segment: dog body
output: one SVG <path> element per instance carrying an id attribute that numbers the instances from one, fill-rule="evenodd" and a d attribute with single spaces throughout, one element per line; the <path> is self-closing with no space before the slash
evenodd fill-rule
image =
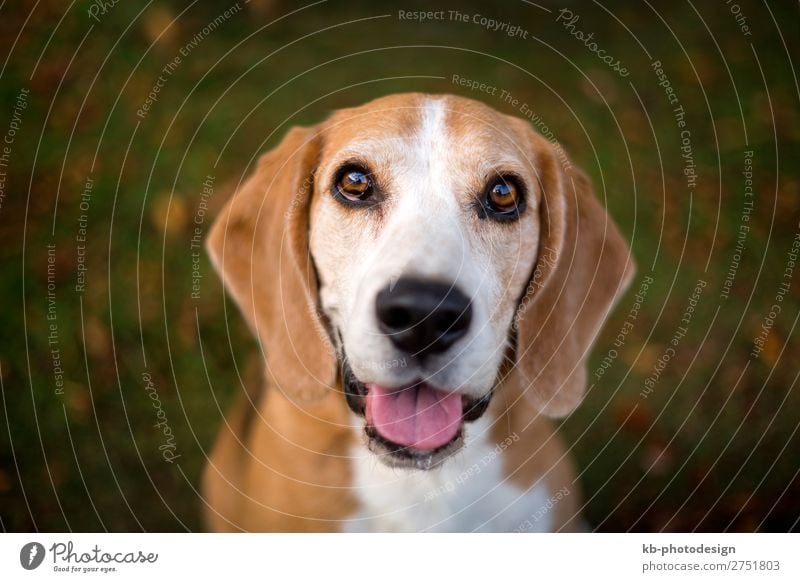
<path id="1" fill-rule="evenodd" d="M 224 425 L 204 475 L 207 524 L 214 530 L 337 531 L 565 531 L 579 524 L 577 488 L 565 449 L 545 417 L 565 415 L 579 403 L 585 390 L 585 357 L 611 306 L 630 281 L 634 268 L 626 246 L 581 172 L 560 163 L 551 145 L 524 122 L 462 97 L 411 94 L 386 97 L 354 109 L 342 110 L 317 127 L 293 129 L 262 161 L 216 222 L 207 244 L 215 265 L 264 349 L 266 375 L 256 398 L 245 392 Z"/>
<path id="2" fill-rule="evenodd" d="M 503 408 L 500 398 L 481 419 L 467 427 L 465 448 L 446 463 L 430 471 L 410 471 L 384 466 L 364 444 L 363 422 L 348 410 L 341 393 L 301 407 L 268 387 L 259 403 L 243 393 L 220 432 L 204 477 L 205 516 L 209 529 L 216 531 L 337 531 L 353 532 L 466 531 L 572 531 L 580 527 L 580 493 L 566 449 L 547 418 L 537 416 L 525 402 L 497 416 L 494 408 Z"/>

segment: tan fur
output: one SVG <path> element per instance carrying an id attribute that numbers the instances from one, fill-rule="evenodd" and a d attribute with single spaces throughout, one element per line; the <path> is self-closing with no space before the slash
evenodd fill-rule
<path id="1" fill-rule="evenodd" d="M 294 398 L 314 400 L 329 392 L 335 380 L 336 370 L 334 354 L 318 316 L 315 273 L 309 259 L 307 233 L 311 186 L 308 178 L 317 159 L 319 134 L 314 128 L 293 128 L 279 146 L 261 158 L 255 173 L 237 192 L 215 223 L 207 241 L 209 252 L 228 289 L 266 350 L 268 372 L 276 388 Z"/>
<path id="2" fill-rule="evenodd" d="M 225 284 L 266 351 L 266 380 L 255 407 L 244 394 L 223 426 L 203 478 L 207 524 L 213 530 L 321 531 L 338 530 L 357 507 L 348 452 L 356 440 L 341 386 L 328 321 L 321 317 L 315 266 L 309 257 L 309 222 L 317 236 L 327 236 L 321 276 L 340 276 L 350 245 L 358 242 L 347 230 L 376 229 L 376 223 L 331 203 L 325 184 L 338 164 L 359 153 L 359 142 L 370 141 L 369 152 L 383 151 L 383 160 L 372 160 L 377 168 L 389 168 L 396 154 L 391 140 L 413 139 L 421 105 L 429 96 L 410 94 L 387 97 L 354 109 L 341 110 L 317 127 L 292 129 L 275 149 L 263 156 L 254 175 L 240 189 L 216 221 L 207 246 Z M 499 229 L 472 239 L 514 293 L 498 296 L 507 315 L 520 303 L 520 312 L 509 334 L 516 365 L 503 371 L 491 409 L 496 418 L 491 437 L 497 444 L 513 433 L 521 437 L 501 457 L 506 476 L 523 490 L 543 481 L 551 494 L 565 487 L 571 493 L 553 507 L 553 530 L 574 529 L 578 521 L 579 493 L 563 443 L 543 415 L 564 415 L 579 403 L 585 389 L 585 356 L 608 310 L 632 277 L 633 265 L 624 241 L 593 194 L 582 172 L 561 168 L 550 144 L 522 121 L 504 116 L 477 102 L 448 95 L 446 125 L 464 149 L 451 163 L 451 171 L 466 181 L 472 179 L 464 151 L 504 164 L 524 160 L 518 171 L 539 185 L 529 200 L 534 209 L 516 228 L 522 243 L 503 239 Z M 538 257 L 538 267 L 520 271 L 520 256 Z M 404 184 L 390 184 L 400 192 Z"/>
<path id="3" fill-rule="evenodd" d="M 539 409 L 551 416 L 565 416 L 582 401 L 586 384 L 585 360 L 594 339 L 613 304 L 629 284 L 634 272 L 634 264 L 628 248 L 611 219 L 595 197 L 588 179 L 580 170 L 559 168 L 554 152 L 540 135 L 528 132 L 532 148 L 537 151 L 544 185 L 545 199 L 541 210 L 542 232 L 537 270 L 539 284 L 534 286 L 530 302 L 521 309 L 517 346 L 516 380 L 531 388 L 531 393 Z"/>

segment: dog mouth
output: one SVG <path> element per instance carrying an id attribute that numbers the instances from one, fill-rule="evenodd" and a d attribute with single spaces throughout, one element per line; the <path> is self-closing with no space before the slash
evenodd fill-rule
<path id="1" fill-rule="evenodd" d="M 473 399 L 460 394 L 439 389 L 422 380 L 397 388 L 390 388 L 375 384 L 366 384 L 357 379 L 346 364 L 343 373 L 345 395 L 349 406 L 355 413 L 365 417 L 365 433 L 368 440 L 368 448 L 389 466 L 428 469 L 435 467 L 463 446 L 464 423 L 480 418 L 488 407 L 493 391 L 478 399 Z"/>

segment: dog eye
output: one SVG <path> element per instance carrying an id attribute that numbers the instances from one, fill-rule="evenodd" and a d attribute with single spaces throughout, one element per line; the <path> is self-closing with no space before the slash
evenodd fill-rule
<path id="1" fill-rule="evenodd" d="M 364 170 L 356 168 L 347 168 L 340 173 L 335 186 L 338 193 L 345 199 L 353 202 L 362 201 L 368 198 L 372 193 L 373 187 L 372 182 L 368 174 Z"/>
<path id="2" fill-rule="evenodd" d="M 482 205 L 485 215 L 501 220 L 512 219 L 518 216 L 524 208 L 524 191 L 519 182 L 515 177 L 509 176 L 504 176 L 497 180 L 489 183 L 484 196 L 484 200 Z"/>
<path id="3" fill-rule="evenodd" d="M 502 182 L 498 182 L 492 186 L 489 192 L 489 200 L 492 206 L 497 209 L 503 211 L 510 209 L 516 206 L 518 197 L 518 193 L 516 188 L 512 183 Z"/>

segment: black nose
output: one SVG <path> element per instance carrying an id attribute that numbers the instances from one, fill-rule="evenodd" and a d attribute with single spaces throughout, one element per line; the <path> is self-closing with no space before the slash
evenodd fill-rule
<path id="1" fill-rule="evenodd" d="M 401 278 L 392 286 L 385 288 L 378 293 L 376 301 L 376 313 L 381 331 L 387 335 L 396 347 L 408 353 L 416 355 L 439 353 L 447 349 L 466 333 L 470 325 L 472 308 L 469 298 L 453 285 L 413 278 Z"/>

